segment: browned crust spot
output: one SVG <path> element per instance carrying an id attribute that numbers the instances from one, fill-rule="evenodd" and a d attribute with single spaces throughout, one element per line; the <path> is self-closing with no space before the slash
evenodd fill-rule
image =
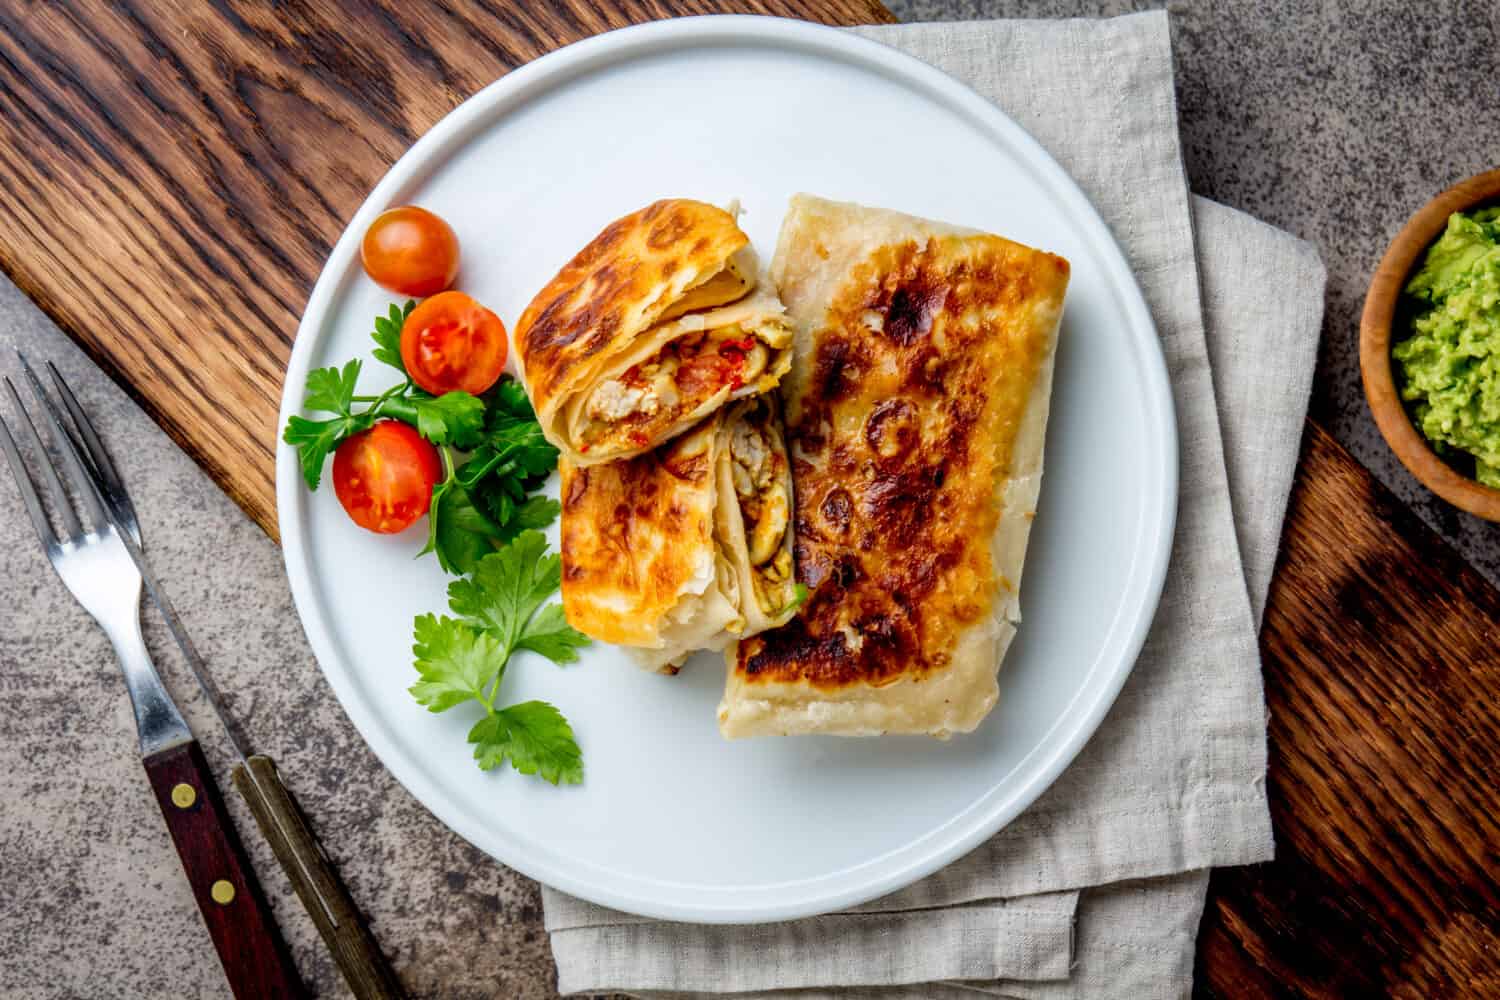
<path id="1" fill-rule="evenodd" d="M 686 199 L 662 200 L 613 222 L 573 257 L 532 301 L 516 326 L 516 341 L 535 401 L 540 405 L 565 383 L 569 372 L 611 346 L 619 335 L 641 333 L 668 304 L 666 290 L 676 280 L 690 285 L 717 273 L 725 261 L 749 241 L 731 214 L 718 207 Z"/>
<path id="2" fill-rule="evenodd" d="M 989 612 L 997 584 L 988 549 L 999 518 L 996 487 L 1008 474 L 1015 437 L 1051 333 L 1031 319 L 1040 288 L 1052 288 L 1067 271 L 1067 261 L 993 237 L 940 237 L 882 247 L 850 272 L 813 339 L 812 377 L 787 436 L 794 455 L 797 576 L 813 593 L 792 623 L 739 644 L 738 670 L 748 681 L 795 681 L 830 688 L 918 679 L 949 664 L 960 631 Z"/>

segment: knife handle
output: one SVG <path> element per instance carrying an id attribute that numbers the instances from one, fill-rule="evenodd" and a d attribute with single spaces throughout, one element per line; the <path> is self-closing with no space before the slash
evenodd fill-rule
<path id="1" fill-rule="evenodd" d="M 197 742 L 190 741 L 144 757 L 143 763 L 196 900 L 236 1000 L 254 1000 L 307 996 L 304 988 Z"/>
<path id="2" fill-rule="evenodd" d="M 338 874 L 311 829 L 298 803 L 283 783 L 272 759 L 257 753 L 233 768 L 232 779 L 332 954 L 353 994 L 360 1000 L 402 1000 L 405 995 L 396 976 Z"/>

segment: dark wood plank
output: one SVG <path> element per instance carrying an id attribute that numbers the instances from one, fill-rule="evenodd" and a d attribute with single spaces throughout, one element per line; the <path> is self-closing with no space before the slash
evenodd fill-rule
<path id="1" fill-rule="evenodd" d="M 1199 992 L 1206 997 L 1500 997 L 1500 638 L 1500 596 L 1325 433 L 1310 423 L 1261 636 L 1269 717 L 1269 789 L 1278 854 L 1272 864 L 1215 872 L 1199 940 Z"/>
<path id="2" fill-rule="evenodd" d="M 544 4 L 465 0 L 440 3 L 213 0 L 172 4 L 102 0 L 50 3 L 0 1 L 0 267 L 150 411 L 160 424 L 274 537 L 273 455 L 282 372 L 310 288 L 341 227 L 385 170 L 412 142 L 459 102 L 513 68 L 563 44 L 632 23 L 693 13 L 763 13 L 845 25 L 893 20 L 877 0 L 568 0 Z"/>

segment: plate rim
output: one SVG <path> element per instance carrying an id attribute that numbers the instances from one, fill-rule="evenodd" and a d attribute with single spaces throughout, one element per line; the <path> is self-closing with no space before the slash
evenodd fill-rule
<path id="1" fill-rule="evenodd" d="M 360 204 L 325 261 L 299 322 L 285 376 L 277 426 L 276 497 L 283 556 L 294 605 L 319 667 L 360 737 L 403 787 L 446 826 L 497 861 L 551 887 L 604 906 L 647 917 L 694 923 L 759 923 L 805 917 L 857 905 L 905 887 L 969 853 L 1025 811 L 1055 781 L 1093 736 L 1131 673 L 1155 617 L 1168 568 L 1179 499 L 1178 437 L 1173 397 L 1159 335 L 1138 282 L 1114 234 L 1068 172 L 1016 121 L 961 81 L 909 54 L 849 31 L 790 19 L 749 15 L 701 15 L 620 28 L 564 46 L 507 73 L 451 109 L 395 162 Z M 1023 152 L 1022 166 L 1042 169 L 1041 178 L 1091 233 L 1104 253 L 1109 286 L 1122 293 L 1126 326 L 1150 334 L 1141 357 L 1149 429 L 1161 431 L 1155 454 L 1160 495 L 1154 523 L 1148 506 L 1137 561 L 1143 552 L 1151 561 L 1132 607 L 1135 617 L 1111 670 L 1093 685 L 1092 699 L 1058 720 L 1072 725 L 1042 766 L 1022 787 L 974 818 L 972 805 L 914 841 L 916 856 L 845 885 L 771 902 L 676 902 L 629 893 L 570 873 L 526 844 L 485 835 L 441 792 L 429 786 L 417 766 L 385 738 L 379 713 L 362 697 L 321 612 L 303 528 L 308 498 L 293 449 L 278 437 L 289 416 L 301 410 L 300 392 L 333 301 L 351 278 L 361 232 L 398 191 L 447 158 L 471 129 L 482 128 L 523 106 L 532 94 L 566 85 L 571 78 L 632 58 L 680 49 L 697 43 L 784 47 L 860 66 L 908 83 Z M 961 820 L 966 828 L 931 845 L 934 835 Z M 910 845 L 863 862 L 867 866 L 893 854 L 913 852 Z M 816 884 L 824 876 L 782 885 Z"/>

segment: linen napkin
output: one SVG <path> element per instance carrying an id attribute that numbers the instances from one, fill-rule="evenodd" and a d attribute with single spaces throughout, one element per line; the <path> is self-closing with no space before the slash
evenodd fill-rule
<path id="1" fill-rule="evenodd" d="M 563 993 L 615 990 L 662 997 L 695 992 L 796 998 L 1002 996 L 1180 996 L 1190 985 L 1194 942 L 1210 866 L 1266 860 L 1273 850 L 1265 792 L 1265 719 L 1254 625 L 1264 604 L 1306 407 L 1322 309 L 1323 268 L 1309 246 L 1234 211 L 1189 197 L 1180 162 L 1167 15 L 1151 13 L 1100 21 L 1010 21 L 853 29 L 924 59 L 969 84 L 1025 126 L 1081 184 L 1123 247 L 1154 315 L 1172 381 L 1180 437 L 1180 508 L 1167 584 L 1150 635 L 1129 681 L 1101 728 L 1071 767 L 1035 805 L 971 855 L 905 890 L 849 912 L 784 924 L 729 928 L 660 923 L 617 913 L 544 889 L 547 920 Z"/>

